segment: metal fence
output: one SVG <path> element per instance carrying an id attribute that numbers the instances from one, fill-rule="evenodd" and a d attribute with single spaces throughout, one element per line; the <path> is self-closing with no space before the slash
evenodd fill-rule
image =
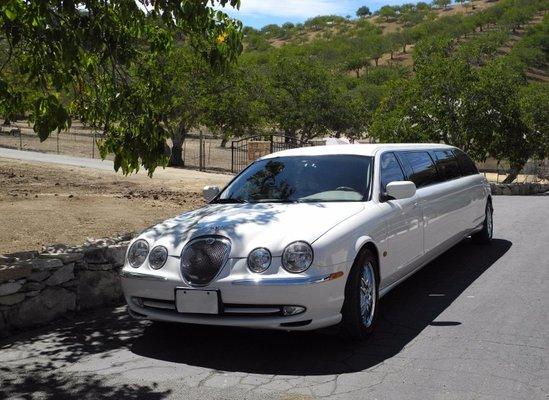
<path id="1" fill-rule="evenodd" d="M 228 143 L 222 148 L 222 140 L 206 136 L 201 138 L 196 135 L 191 135 L 184 140 L 182 155 L 186 167 L 204 170 L 224 172 L 238 172 L 255 159 L 263 155 L 289 148 L 322 144 L 321 140 L 310 143 L 305 143 L 280 135 L 273 135 L 249 137 Z M 18 122 L 9 126 L 0 126 L 0 147 L 60 154 L 82 157 L 95 158 L 100 157 L 97 147 L 97 141 L 101 139 L 101 134 L 90 129 L 76 121 L 68 132 L 55 133 L 47 140 L 42 143 L 26 122 Z M 531 160 L 526 164 L 518 181 L 528 180 L 533 181 L 549 180 L 549 160 Z M 479 170 L 492 174 L 492 180 L 503 180 L 505 175 L 509 170 L 508 164 L 498 163 L 494 160 L 488 160 L 483 163 L 478 163 Z M 107 159 L 114 158 L 108 154 Z M 369 141 L 360 141 L 366 143 Z"/>

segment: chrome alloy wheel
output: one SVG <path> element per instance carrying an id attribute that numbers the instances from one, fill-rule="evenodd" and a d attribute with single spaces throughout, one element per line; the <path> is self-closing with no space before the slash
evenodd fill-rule
<path id="1" fill-rule="evenodd" d="M 376 287 L 374 267 L 370 261 L 363 266 L 360 285 L 360 308 L 362 323 L 367 328 L 371 326 L 374 317 L 376 304 L 376 293 L 377 287 Z"/>
<path id="2" fill-rule="evenodd" d="M 487 206 L 486 223 L 487 231 L 489 239 L 492 239 L 493 235 L 493 213 L 492 208 L 489 204 L 488 208 Z"/>

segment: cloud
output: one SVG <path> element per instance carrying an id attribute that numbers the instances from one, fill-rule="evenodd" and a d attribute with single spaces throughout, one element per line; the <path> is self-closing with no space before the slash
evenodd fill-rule
<path id="1" fill-rule="evenodd" d="M 229 14 L 250 17 L 263 17 L 267 16 L 280 18 L 301 19 L 312 17 L 319 15 L 336 14 L 345 13 L 347 9 L 346 5 L 347 1 L 338 0 L 243 0 L 239 11 L 235 12 L 234 10 L 226 9 Z"/>

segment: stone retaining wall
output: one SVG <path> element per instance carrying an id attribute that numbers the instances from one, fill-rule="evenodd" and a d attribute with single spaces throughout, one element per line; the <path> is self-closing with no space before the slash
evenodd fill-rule
<path id="1" fill-rule="evenodd" d="M 549 191 L 549 184 L 529 183 L 523 183 L 501 184 L 491 183 L 491 190 L 493 195 L 530 195 L 541 194 Z"/>
<path id="2" fill-rule="evenodd" d="M 123 299 L 119 278 L 119 270 L 123 265 L 126 251 L 131 235 L 120 236 L 120 237 L 95 240 L 88 240 L 84 245 L 77 247 L 70 247 L 63 245 L 48 246 L 41 252 L 32 251 L 7 254 L 0 257 L 0 336 L 5 336 L 13 330 L 39 325 L 55 320 L 69 313 L 119 304 Z"/>

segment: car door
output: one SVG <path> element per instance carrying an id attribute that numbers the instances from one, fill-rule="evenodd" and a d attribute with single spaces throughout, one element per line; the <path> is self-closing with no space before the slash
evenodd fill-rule
<path id="1" fill-rule="evenodd" d="M 419 151 L 408 151 L 402 152 L 402 157 L 409 167 L 411 171 L 410 180 L 416 184 L 418 198 L 422 213 L 423 219 L 423 253 L 427 255 L 434 252 L 456 234 L 456 230 L 459 230 L 452 221 L 451 215 L 453 190 L 450 184 L 446 184 L 439 175 L 432 157 L 429 151 L 425 150 Z"/>
<path id="2" fill-rule="evenodd" d="M 485 181 L 484 177 L 480 175 L 473 161 L 462 151 L 458 149 L 454 149 L 453 151 L 459 165 L 462 177 L 461 180 L 466 188 L 469 202 L 467 208 L 464 213 L 465 215 L 465 228 L 469 230 L 474 228 L 483 223 L 485 217 L 486 197 Z"/>
<path id="3" fill-rule="evenodd" d="M 470 186 L 466 179 L 462 179 L 461 171 L 457 160 L 452 149 L 436 149 L 433 152 L 437 169 L 443 183 L 438 184 L 441 197 L 441 201 L 445 201 L 446 215 L 446 222 L 449 226 L 454 228 L 447 233 L 448 239 L 455 237 L 460 238 L 464 236 L 464 234 L 471 226 L 470 222 L 469 209 L 471 202 Z"/>
<path id="4" fill-rule="evenodd" d="M 421 212 L 416 194 L 413 198 L 395 200 L 391 199 L 383 199 L 380 205 L 385 212 L 385 217 L 387 233 L 386 238 L 386 255 L 383 262 L 388 272 L 385 284 L 390 284 L 405 275 L 409 265 L 413 264 L 422 254 L 423 244 L 422 246 Z M 405 181 L 406 177 L 400 164 L 394 152 L 385 152 L 380 155 L 379 163 L 380 173 L 380 193 L 384 195 L 387 184 L 396 181 Z"/>

